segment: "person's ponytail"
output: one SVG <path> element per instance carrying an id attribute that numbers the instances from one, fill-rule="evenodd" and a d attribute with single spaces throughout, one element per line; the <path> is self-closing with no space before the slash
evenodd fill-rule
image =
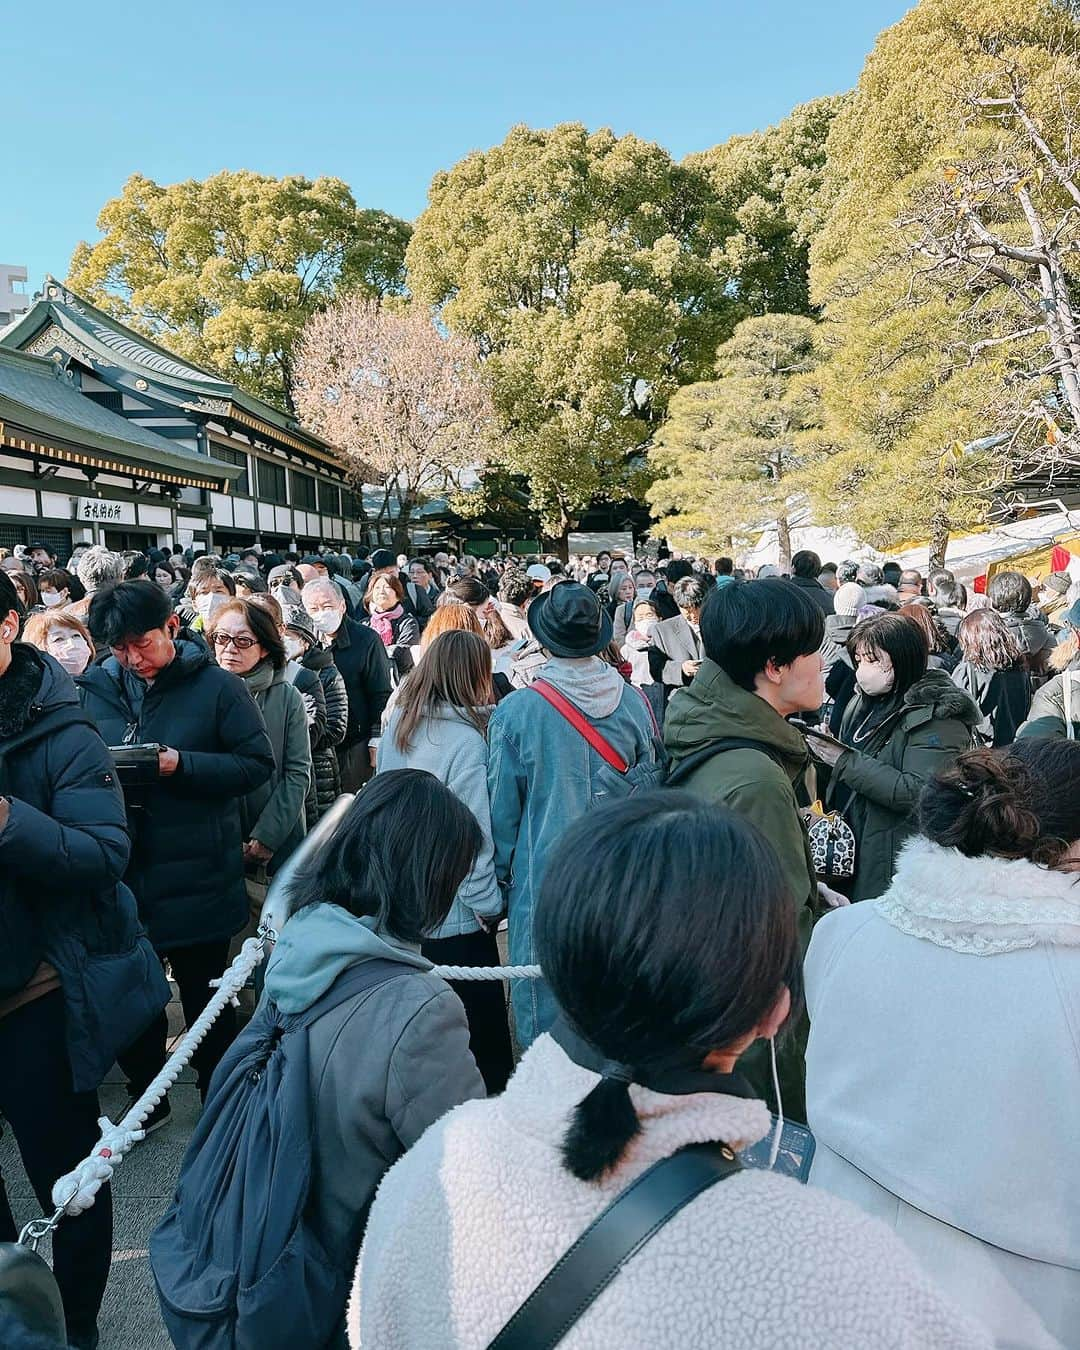
<path id="1" fill-rule="evenodd" d="M 629 1094 L 629 1083 L 622 1078 L 604 1077 L 577 1106 L 562 1146 L 562 1156 L 569 1171 L 582 1181 L 594 1181 L 617 1165 L 627 1146 L 640 1133 L 641 1125 Z"/>

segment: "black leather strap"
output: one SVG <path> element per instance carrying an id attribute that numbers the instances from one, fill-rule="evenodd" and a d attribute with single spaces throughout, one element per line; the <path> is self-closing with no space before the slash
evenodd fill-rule
<path id="1" fill-rule="evenodd" d="M 691 1145 L 652 1166 L 615 1198 L 574 1243 L 490 1343 L 488 1350 L 549 1350 L 554 1347 L 640 1248 L 690 1201 L 717 1182 L 742 1169 L 738 1159 L 726 1145 L 712 1143 Z"/>

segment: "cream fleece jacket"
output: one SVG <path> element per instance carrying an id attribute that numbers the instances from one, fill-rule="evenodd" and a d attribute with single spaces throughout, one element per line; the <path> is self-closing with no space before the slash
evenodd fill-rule
<path id="1" fill-rule="evenodd" d="M 648 1166 L 687 1143 L 722 1139 L 739 1147 L 765 1136 L 770 1120 L 763 1102 L 711 1094 L 665 1096 L 634 1086 L 631 1093 L 643 1127 L 618 1168 L 600 1183 L 582 1183 L 564 1169 L 559 1151 L 573 1108 L 597 1083 L 597 1075 L 576 1065 L 547 1034 L 533 1043 L 501 1098 L 466 1103 L 438 1121 L 386 1175 L 371 1212 L 349 1314 L 350 1345 L 376 1350 L 483 1350 L 549 1269 L 615 1195 Z M 652 1238 L 564 1337 L 559 1350 L 716 1350 L 772 1350 L 989 1350 L 989 1337 L 946 1302 L 901 1243 L 881 1224 L 831 1196 L 767 1172 L 745 1171 L 706 1190 Z"/>

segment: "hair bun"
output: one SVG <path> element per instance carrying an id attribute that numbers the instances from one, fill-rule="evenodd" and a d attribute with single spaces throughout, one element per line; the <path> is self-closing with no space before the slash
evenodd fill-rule
<path id="1" fill-rule="evenodd" d="M 1015 759 L 988 749 L 977 749 L 960 754 L 953 765 L 939 773 L 924 790 L 919 809 L 921 832 L 944 847 L 955 847 L 970 857 L 991 853 L 1007 857 L 1027 857 L 1042 834 L 1038 817 L 1031 807 L 1031 781 L 1025 766 Z"/>

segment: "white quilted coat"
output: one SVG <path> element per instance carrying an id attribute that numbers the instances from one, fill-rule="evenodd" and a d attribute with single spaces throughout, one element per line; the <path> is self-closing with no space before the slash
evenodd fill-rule
<path id="1" fill-rule="evenodd" d="M 663 1096 L 635 1086 L 631 1091 L 644 1128 L 615 1174 L 600 1184 L 582 1183 L 565 1170 L 558 1155 L 572 1109 L 598 1080 L 545 1035 L 532 1044 L 502 1098 L 465 1103 L 437 1122 L 385 1177 L 372 1209 L 348 1318 L 352 1350 L 482 1350 L 564 1251 L 611 1199 L 648 1165 L 690 1142 L 725 1140 L 739 1147 L 764 1137 L 770 1122 L 764 1103 L 713 1094 Z M 782 1177 L 750 1170 L 715 1185 L 668 1223 L 614 1280 L 559 1344 L 567 1350 L 739 1349 L 816 1350 L 988 1350 L 990 1339 L 942 1297 L 905 1248 L 885 1227 L 840 1200 Z"/>

